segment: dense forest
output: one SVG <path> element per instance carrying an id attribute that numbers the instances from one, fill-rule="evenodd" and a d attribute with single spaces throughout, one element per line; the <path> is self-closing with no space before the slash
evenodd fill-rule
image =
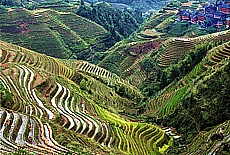
<path id="1" fill-rule="evenodd" d="M 92 4 L 91 6 L 85 5 L 84 1 L 82 0 L 81 3 L 80 7 L 76 13 L 93 21 L 101 25 L 109 31 L 112 35 L 114 40 L 113 44 L 116 42 L 121 40 L 127 37 L 135 31 L 141 23 L 142 19 L 141 15 L 129 10 L 119 11 L 121 10 L 116 9 L 107 3 L 103 2 Z"/>

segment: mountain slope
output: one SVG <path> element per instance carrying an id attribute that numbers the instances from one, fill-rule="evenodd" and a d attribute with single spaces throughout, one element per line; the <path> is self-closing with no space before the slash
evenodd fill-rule
<path id="1" fill-rule="evenodd" d="M 112 73 L 110 73 L 103 69 L 97 68 L 98 72 L 90 72 L 94 69 L 88 64 L 84 65 L 84 62 L 76 61 L 72 62 L 64 61 L 33 52 L 24 48 L 0 41 L 0 61 L 1 69 L 0 74 L 1 88 L 1 92 L 8 92 L 12 96 L 12 100 L 8 104 L 1 102 L 1 133 L 0 136 L 4 150 L 1 152 L 13 152 L 22 147 L 35 153 L 40 152 L 46 154 L 77 151 L 75 146 L 86 147 L 91 152 L 96 152 L 102 154 L 108 154 L 108 152 L 118 154 L 163 154 L 168 147 L 172 146 L 172 137 L 168 137 L 161 128 L 147 123 L 126 121 L 122 117 L 123 115 L 118 116 L 119 111 L 127 109 L 126 114 L 126 119 L 130 115 L 135 113 L 134 105 L 137 99 L 141 97 L 139 93 L 135 88 L 124 82 L 115 76 L 105 76 Z M 130 97 L 126 94 L 133 94 Z M 68 137 L 67 141 L 64 137 Z M 83 66 L 76 67 L 83 64 Z M 89 69 L 83 69 L 84 67 Z"/>
<path id="2" fill-rule="evenodd" d="M 228 149 L 229 151 L 229 141 L 228 136 L 229 130 L 228 123 L 230 118 L 229 115 L 229 89 L 229 73 L 230 41 L 222 43 L 221 45 L 215 47 L 208 51 L 205 57 L 186 75 L 181 77 L 180 80 L 176 80 L 159 92 L 159 94 L 147 103 L 145 109 L 147 110 L 143 113 L 142 117 L 151 122 L 154 122 L 163 126 L 171 126 L 175 128 L 177 132 L 181 134 L 182 138 L 179 142 L 176 149 L 168 151 L 168 154 L 205 154 L 214 153 L 225 154 Z M 218 135 L 223 135 L 223 138 L 219 138 Z M 216 137 L 218 138 L 211 138 Z"/>
<path id="3" fill-rule="evenodd" d="M 17 44 L 36 51 L 42 53 L 52 56 L 60 58 L 78 57 L 84 59 L 88 58 L 91 51 L 90 46 L 102 40 L 107 37 L 108 33 L 104 28 L 93 22 L 72 13 L 59 12 L 49 9 L 40 9 L 35 11 L 31 11 L 24 9 L 18 9 L 20 8 L 13 9 L 9 8 L 6 12 L 0 15 L 2 20 L 0 22 L 0 37 L 2 40 Z"/>

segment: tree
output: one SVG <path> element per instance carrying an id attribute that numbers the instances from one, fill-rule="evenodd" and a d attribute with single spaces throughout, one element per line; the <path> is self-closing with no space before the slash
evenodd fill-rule
<path id="1" fill-rule="evenodd" d="M 2 83 L 0 81 L 0 102 L 2 107 L 11 109 L 14 104 L 13 99 L 11 94 L 8 90 L 4 88 Z"/>
<path id="2" fill-rule="evenodd" d="M 155 65 L 153 59 L 149 56 L 145 58 L 141 63 L 141 67 L 146 70 L 147 73 L 150 73 L 153 69 Z"/>

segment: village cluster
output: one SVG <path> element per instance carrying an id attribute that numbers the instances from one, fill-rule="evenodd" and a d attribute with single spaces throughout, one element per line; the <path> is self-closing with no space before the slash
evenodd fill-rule
<path id="1" fill-rule="evenodd" d="M 202 7 L 192 10 L 187 9 L 185 10 L 181 10 L 177 13 L 177 17 L 176 21 L 181 22 L 187 21 L 188 22 L 192 24 L 196 24 L 201 26 L 203 28 L 214 27 L 218 29 L 219 30 L 224 27 L 224 28 L 229 29 L 230 27 L 230 0 L 224 0 L 220 1 L 217 1 L 211 4 L 208 4 L 202 5 Z"/>

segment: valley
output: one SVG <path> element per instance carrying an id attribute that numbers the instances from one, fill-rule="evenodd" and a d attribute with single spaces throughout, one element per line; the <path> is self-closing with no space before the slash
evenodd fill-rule
<path id="1" fill-rule="evenodd" d="M 150 155 L 216 154 L 227 155 L 230 151 L 229 103 L 230 47 L 230 31 L 226 21 L 230 16 L 223 7 L 229 8 L 229 1 L 225 0 L 212 4 L 201 1 L 197 2 L 176 0 L 156 5 L 158 11 L 150 14 L 146 17 L 137 15 L 137 12 L 130 10 L 118 10 L 108 3 L 122 3 L 132 8 L 137 7 L 136 1 L 111 1 L 105 2 L 77 1 L 14 1 L 0 1 L 0 64 L 0 154 L 10 154 L 14 155 L 25 154 L 82 154 L 89 155 L 93 154 Z M 222 27 L 214 24 L 207 27 L 199 23 L 192 23 L 180 14 L 182 9 L 194 10 L 197 5 L 201 8 L 208 8 L 216 5 L 219 12 L 226 11 Z M 146 1 L 139 9 L 149 9 L 145 5 Z M 198 15 L 201 10 L 197 9 L 194 15 Z M 185 20 L 178 22 L 180 18 Z"/>

